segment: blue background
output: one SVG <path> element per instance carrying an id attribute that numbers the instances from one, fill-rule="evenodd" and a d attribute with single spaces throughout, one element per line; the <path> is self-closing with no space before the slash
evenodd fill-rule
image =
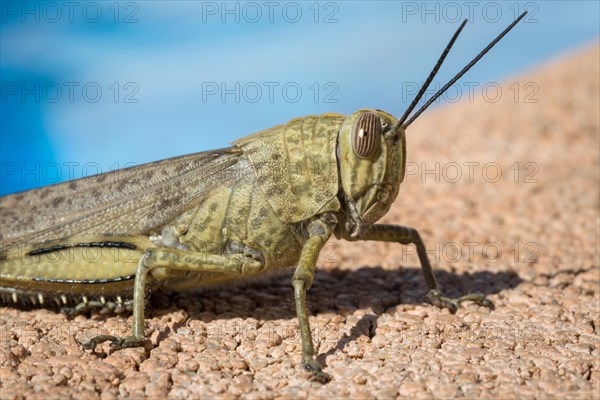
<path id="1" fill-rule="evenodd" d="M 434 82 L 439 86 L 446 82 L 524 9 L 532 13 L 464 77 L 462 81 L 481 85 L 504 80 L 578 47 L 598 43 L 600 10 L 598 1 L 484 2 L 398 2 L 394 1 L 290 2 L 201 2 L 197 1 L 89 2 L 1 2 L 0 48 L 2 93 L 0 108 L 0 195 L 131 165 L 224 146 L 235 139 L 303 115 L 336 112 L 347 114 L 361 108 L 380 108 L 399 116 L 412 98 L 413 85 L 422 83 L 460 21 L 468 17 L 470 21 Z M 223 97 L 222 88 L 230 90 Z"/>

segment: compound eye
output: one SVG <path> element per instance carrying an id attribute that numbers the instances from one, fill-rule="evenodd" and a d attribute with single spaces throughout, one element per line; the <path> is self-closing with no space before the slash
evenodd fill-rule
<path id="1" fill-rule="evenodd" d="M 360 115 L 354 126 L 352 133 L 352 143 L 354 151 L 358 156 L 365 158 L 369 158 L 376 152 L 379 147 L 382 134 L 382 124 L 378 114 L 371 112 L 365 112 Z"/>

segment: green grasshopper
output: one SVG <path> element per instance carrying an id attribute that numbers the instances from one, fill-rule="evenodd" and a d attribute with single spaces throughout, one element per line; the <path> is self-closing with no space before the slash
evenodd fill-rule
<path id="1" fill-rule="evenodd" d="M 434 101 L 465 73 L 524 17 L 524 12 L 427 102 L 409 118 L 467 21 L 463 22 L 453 36 L 417 95 L 400 119 L 380 110 L 362 109 L 348 116 L 329 114 L 299 118 L 235 141 L 232 147 L 173 158 L 99 175 L 0 197 L 0 268 L 0 297 L 5 304 L 26 303 L 42 306 L 55 303 L 71 314 L 95 308 L 119 310 L 133 308 L 133 334 L 124 338 L 101 334 L 82 345 L 93 352 L 98 344 L 108 340 L 114 349 L 144 345 L 144 311 L 146 294 L 154 289 L 183 290 L 264 275 L 295 265 L 292 281 L 302 344 L 302 364 L 315 380 L 326 382 L 330 378 L 316 362 L 305 300 L 306 291 L 312 286 L 316 261 L 322 248 L 333 234 L 337 239 L 383 241 L 415 245 L 429 292 L 426 298 L 435 305 L 455 311 L 461 302 L 468 300 L 490 308 L 493 304 L 481 294 L 472 294 L 455 299 L 444 297 L 440 292 L 418 230 L 398 225 L 375 224 L 389 209 L 396 197 L 404 177 L 406 162 L 406 128 Z"/>

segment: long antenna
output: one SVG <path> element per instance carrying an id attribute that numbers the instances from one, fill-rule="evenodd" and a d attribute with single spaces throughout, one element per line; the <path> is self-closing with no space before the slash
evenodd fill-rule
<path id="1" fill-rule="evenodd" d="M 408 127 L 414 120 L 438 98 L 451 86 L 459 79 L 483 57 L 486 53 L 510 31 L 518 22 L 524 18 L 528 11 L 525 11 L 502 32 L 468 64 L 453 78 L 445 85 L 428 101 L 407 121 L 401 126 L 404 128 Z"/>
<path id="2" fill-rule="evenodd" d="M 437 73 L 442 64 L 453 45 L 462 30 L 466 24 L 468 20 L 466 18 L 459 27 L 451 39 L 441 55 L 438 60 L 425 82 L 418 93 L 404 113 L 398 121 L 396 126 L 401 126 L 416 106 Z"/>

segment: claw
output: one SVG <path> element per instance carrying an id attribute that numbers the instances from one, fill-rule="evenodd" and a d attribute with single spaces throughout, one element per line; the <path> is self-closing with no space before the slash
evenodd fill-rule
<path id="1" fill-rule="evenodd" d="M 108 341 L 114 342 L 115 341 L 119 339 L 115 336 L 109 335 L 100 335 L 91 339 L 83 344 L 82 346 L 84 349 L 91 350 L 94 352 L 97 345 L 103 342 Z"/>
<path id="2" fill-rule="evenodd" d="M 143 337 L 132 336 L 122 337 L 118 337 L 110 335 L 100 335 L 91 339 L 87 342 L 83 344 L 83 349 L 90 349 L 94 352 L 97 345 L 106 341 L 111 341 L 110 348 L 113 349 L 120 349 L 132 347 L 143 347 L 145 340 Z"/>
<path id="3" fill-rule="evenodd" d="M 461 303 L 465 301 L 472 301 L 482 306 L 489 307 L 487 308 L 494 309 L 494 305 L 492 301 L 486 298 L 483 294 L 477 293 L 473 293 L 471 294 L 465 295 L 455 300 L 459 303 Z"/>
<path id="4" fill-rule="evenodd" d="M 328 383 L 331 379 L 331 376 L 323 371 L 322 368 L 315 360 L 311 359 L 311 360 L 302 361 L 302 365 L 305 370 L 311 373 L 309 380 L 318 382 L 322 384 Z"/>
<path id="5" fill-rule="evenodd" d="M 458 308 L 462 302 L 467 301 L 472 301 L 482 306 L 488 307 L 493 310 L 494 306 L 493 302 L 486 298 L 483 294 L 477 293 L 470 294 L 454 299 L 442 296 L 438 290 L 433 289 L 428 292 L 427 296 L 428 300 L 434 305 L 440 308 L 447 308 L 451 313 L 455 313 Z"/>

